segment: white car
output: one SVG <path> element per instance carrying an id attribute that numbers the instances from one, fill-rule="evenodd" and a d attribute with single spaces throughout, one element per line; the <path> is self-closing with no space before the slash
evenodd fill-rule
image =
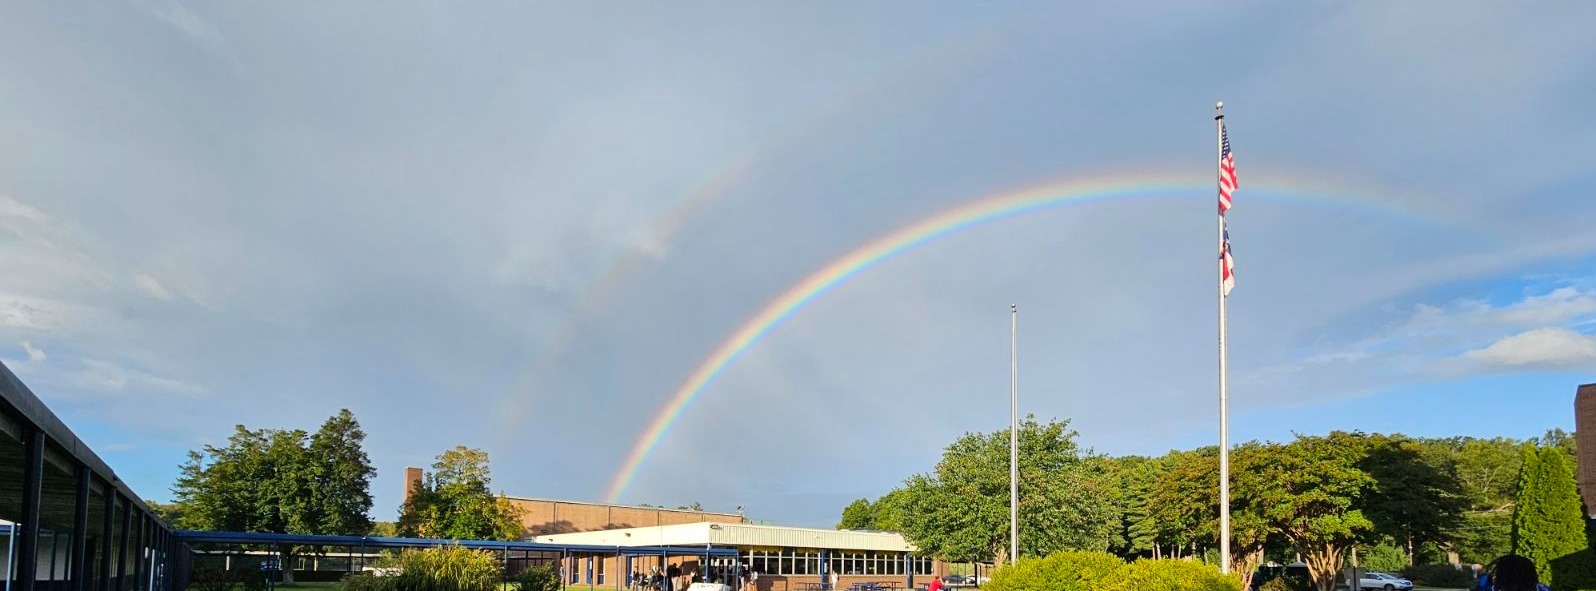
<path id="1" fill-rule="evenodd" d="M 1360 580 L 1360 587 L 1365 590 L 1392 591 L 1410 591 L 1413 587 L 1413 582 L 1396 575 L 1382 572 L 1368 571 Z"/>

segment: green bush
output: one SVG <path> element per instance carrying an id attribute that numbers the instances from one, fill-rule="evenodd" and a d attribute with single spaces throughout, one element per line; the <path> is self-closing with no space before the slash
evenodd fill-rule
<path id="1" fill-rule="evenodd" d="M 1192 561 L 1167 559 L 1159 560 L 1144 559 L 1128 564 L 1109 577 L 1107 584 L 1091 591 L 1241 591 L 1241 582 L 1238 577 L 1222 574 L 1217 567 Z"/>
<path id="2" fill-rule="evenodd" d="M 396 560 L 395 567 L 401 572 L 390 576 L 353 575 L 345 578 L 343 584 L 344 591 L 498 591 L 502 571 L 496 559 L 490 553 L 456 546 L 446 546 L 405 553 Z"/>
<path id="3" fill-rule="evenodd" d="M 1267 581 L 1258 587 L 1258 591 L 1298 591 L 1288 582 L 1286 577 L 1277 577 Z"/>
<path id="4" fill-rule="evenodd" d="M 1459 588 L 1471 587 L 1475 581 L 1470 569 L 1459 569 L 1449 564 L 1430 564 L 1428 565 L 1416 565 L 1401 569 L 1400 574 L 1404 577 L 1414 582 L 1416 586 Z"/>
<path id="5" fill-rule="evenodd" d="M 1102 552 L 1078 551 L 1064 551 L 1052 554 L 1044 558 L 1029 558 L 999 568 L 993 573 L 991 581 L 982 587 L 982 591 L 1095 591 L 1107 580 L 1124 567 L 1123 561 L 1114 555 Z"/>
<path id="6" fill-rule="evenodd" d="M 558 574 L 551 565 L 529 567 L 514 576 L 512 580 L 517 591 L 557 591 L 561 586 Z"/>

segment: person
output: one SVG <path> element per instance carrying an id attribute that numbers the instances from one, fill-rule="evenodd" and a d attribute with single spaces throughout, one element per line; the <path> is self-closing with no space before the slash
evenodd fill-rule
<path id="1" fill-rule="evenodd" d="M 942 581 L 940 576 L 933 577 L 928 586 L 928 591 L 942 591 L 943 585 Z"/>
<path id="2" fill-rule="evenodd" d="M 832 569 L 828 574 L 829 588 L 834 591 L 839 590 L 839 576 L 836 570 Z"/>
<path id="3" fill-rule="evenodd" d="M 1492 562 L 1487 576 L 1480 581 L 1480 590 L 1485 591 L 1551 591 L 1548 587 L 1539 583 L 1536 566 L 1532 560 L 1522 556 L 1510 554 L 1503 556 Z"/>

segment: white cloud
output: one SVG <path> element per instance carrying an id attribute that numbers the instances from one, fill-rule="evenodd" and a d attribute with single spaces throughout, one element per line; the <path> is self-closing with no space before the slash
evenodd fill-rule
<path id="1" fill-rule="evenodd" d="M 30 363 L 38 363 L 43 362 L 47 358 L 45 353 L 40 349 L 34 346 L 29 341 L 22 341 L 21 345 L 27 354 L 27 361 Z"/>
<path id="2" fill-rule="evenodd" d="M 1495 304 L 1482 297 L 1457 298 L 1447 303 L 1415 303 L 1406 317 L 1351 342 L 1329 344 L 1309 350 L 1293 360 L 1237 373 L 1235 383 L 1265 391 L 1288 384 L 1316 383 L 1327 395 L 1352 396 L 1423 379 L 1503 371 L 1535 371 L 1596 365 L 1596 337 L 1579 331 L 1596 323 L 1596 289 L 1588 279 L 1553 278 L 1551 285 L 1531 285 L 1519 299 Z"/>
<path id="3" fill-rule="evenodd" d="M 1487 347 L 1466 352 L 1462 355 L 1462 359 L 1490 367 L 1522 368 L 1527 367 L 1568 367 L 1582 365 L 1588 367 L 1596 364 L 1596 336 L 1583 334 L 1569 329 L 1557 327 L 1543 327 L 1501 338 Z"/>
<path id="4" fill-rule="evenodd" d="M 137 286 L 146 293 L 161 300 L 170 301 L 172 297 L 171 293 L 155 278 L 143 273 L 139 273 L 134 276 L 134 281 Z"/>
<path id="5" fill-rule="evenodd" d="M 85 369 L 72 377 L 71 381 L 74 385 L 84 389 L 106 393 L 122 393 L 130 390 L 193 396 L 204 394 L 206 389 L 198 385 L 125 367 L 119 364 L 102 360 L 84 358 L 82 361 Z"/>
<path id="6" fill-rule="evenodd" d="M 155 14 L 159 19 L 182 32 L 207 48 L 214 50 L 219 49 L 222 43 L 222 37 L 217 28 L 205 19 L 177 2 L 169 2 L 155 9 Z"/>

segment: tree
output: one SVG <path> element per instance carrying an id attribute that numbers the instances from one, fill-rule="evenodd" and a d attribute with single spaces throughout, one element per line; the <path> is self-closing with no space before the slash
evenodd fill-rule
<path id="1" fill-rule="evenodd" d="M 239 424 L 225 446 L 206 445 L 201 451 L 191 451 L 172 490 L 176 499 L 167 514 L 178 527 L 202 530 L 335 535 L 365 535 L 371 527 L 367 513 L 371 505 L 369 482 L 375 471 L 362 448 L 364 435 L 353 415 L 346 408 L 328 419 L 313 437 L 302 430 L 249 429 Z M 282 548 L 289 559 L 296 548 Z M 292 581 L 292 572 L 286 572 L 286 580 Z"/>
<path id="2" fill-rule="evenodd" d="M 237 424 L 225 447 L 206 445 L 202 451 L 191 451 L 173 491 L 177 504 L 183 508 L 179 527 L 199 530 L 315 534 L 316 510 L 311 492 L 309 456 L 304 446 L 307 435 L 303 430 L 251 430 Z M 296 548 L 284 547 L 285 559 L 291 559 Z M 285 571 L 285 581 L 292 581 L 292 571 Z"/>
<path id="3" fill-rule="evenodd" d="M 1588 551 L 1589 543 L 1585 529 L 1585 518 L 1575 482 L 1563 450 L 1550 447 L 1537 448 L 1526 446 L 1523 451 L 1518 496 L 1512 519 L 1512 545 L 1514 553 L 1535 561 L 1541 580 L 1556 589 L 1574 589 L 1590 583 L 1588 574 L 1575 568 Z"/>
<path id="4" fill-rule="evenodd" d="M 1333 591 L 1346 552 L 1360 540 L 1371 537 L 1373 525 L 1358 507 L 1364 496 L 1375 484 L 1374 478 L 1358 467 L 1368 449 L 1367 437 L 1360 433 L 1335 432 L 1325 437 L 1300 436 L 1288 445 L 1264 448 L 1270 451 L 1257 462 L 1251 472 L 1263 482 L 1273 483 L 1257 491 L 1254 501 L 1269 528 L 1281 533 L 1308 566 L 1310 576 L 1319 591 Z"/>
<path id="5" fill-rule="evenodd" d="M 1460 495 L 1468 506 L 1445 549 L 1457 552 L 1464 562 L 1485 564 L 1510 551 L 1511 518 L 1520 468 L 1522 442 L 1508 438 L 1488 438 L 1453 437 L 1455 438 L 1420 440 L 1430 455 L 1451 458 L 1460 484 Z"/>
<path id="6" fill-rule="evenodd" d="M 433 465 L 433 472 L 417 484 L 403 506 L 396 527 L 400 536 L 453 539 L 516 540 L 521 538 L 524 529 L 520 519 L 520 510 L 504 496 L 494 497 L 489 489 L 490 480 L 487 452 L 462 446 L 441 453 Z"/>
<path id="7" fill-rule="evenodd" d="M 370 483 L 376 472 L 363 448 L 365 434 L 351 412 L 343 408 L 339 413 L 327 419 L 316 433 L 311 436 L 308 452 L 313 461 L 311 471 L 313 499 L 317 509 L 316 532 L 334 535 L 362 535 L 373 529 L 369 514 L 373 501 L 369 491 Z"/>
<path id="8" fill-rule="evenodd" d="M 1219 545 L 1218 447 L 1210 447 L 1194 452 L 1172 454 L 1170 467 L 1160 475 L 1149 494 L 1149 517 L 1159 525 L 1152 530 L 1157 539 L 1166 540 L 1175 548 L 1200 542 L 1209 548 Z M 1263 559 L 1266 544 L 1276 532 L 1276 524 L 1271 522 L 1262 504 L 1277 484 L 1267 477 L 1267 466 L 1281 451 L 1280 445 L 1251 442 L 1236 447 L 1231 454 L 1230 488 L 1231 492 L 1231 567 L 1241 578 L 1244 585 L 1250 584 L 1251 576 Z"/>
<path id="9" fill-rule="evenodd" d="M 923 551 L 954 561 L 993 560 L 1009 562 L 1009 435 L 1006 429 L 984 434 L 968 433 L 949 446 L 932 473 L 912 476 L 903 489 L 902 532 Z M 1113 540 L 1118 517 L 1115 511 L 1118 493 L 1112 486 L 1101 463 L 1080 450 L 1075 442 L 1076 433 L 1067 429 L 1067 421 L 1038 424 L 1033 416 L 1021 422 L 1019 434 L 1020 555 L 1040 557 L 1062 549 L 1106 549 Z"/>
<path id="10" fill-rule="evenodd" d="M 1409 565 L 1414 564 L 1415 547 L 1427 543 L 1437 543 L 1449 539 L 1461 523 L 1469 503 L 1459 492 L 1462 487 L 1456 473 L 1455 462 L 1450 459 L 1426 455 L 1424 448 L 1417 443 L 1401 436 L 1369 436 L 1367 454 L 1358 466 L 1374 478 L 1375 484 L 1363 499 L 1361 505 L 1364 514 L 1373 523 L 1375 532 L 1397 541 L 1404 547 Z"/>
<path id="11" fill-rule="evenodd" d="M 1164 460 L 1137 456 L 1127 456 L 1108 460 L 1107 465 L 1116 487 L 1121 491 L 1117 511 L 1121 517 L 1116 538 L 1122 541 L 1114 547 L 1115 551 L 1124 557 L 1155 553 L 1158 542 L 1155 520 L 1151 518 L 1150 502 L 1154 487 L 1168 468 Z"/>
<path id="12" fill-rule="evenodd" d="M 875 529 L 876 521 L 875 509 L 870 500 L 866 498 L 860 498 L 849 504 L 842 512 L 841 521 L 837 524 L 836 529 L 843 530 L 866 530 Z"/>
<path id="13" fill-rule="evenodd" d="M 872 529 L 880 531 L 897 532 L 903 532 L 904 515 L 907 510 L 907 494 L 901 488 L 890 492 L 877 499 L 873 504 L 874 522 Z"/>
<path id="14" fill-rule="evenodd" d="M 144 503 L 156 516 L 170 524 L 175 525 L 185 522 L 184 513 L 186 512 L 185 505 L 178 503 L 161 503 L 145 498 Z"/>

